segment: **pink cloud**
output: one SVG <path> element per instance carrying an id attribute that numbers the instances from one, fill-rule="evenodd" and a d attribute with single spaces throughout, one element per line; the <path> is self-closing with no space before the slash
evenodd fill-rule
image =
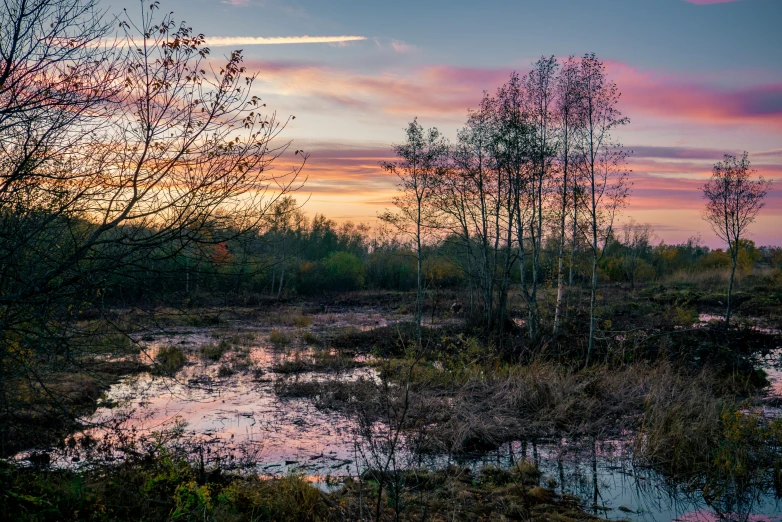
<path id="1" fill-rule="evenodd" d="M 492 90 L 508 78 L 512 68 L 458 68 L 446 66 L 427 66 L 404 72 L 394 71 L 371 75 L 309 63 L 282 62 L 247 60 L 247 71 L 257 73 L 263 88 L 268 88 L 279 94 L 304 97 L 318 101 L 322 104 L 381 114 L 413 116 L 436 116 L 459 121 L 464 119 L 468 108 L 477 106 L 483 90 Z"/>
<path id="2" fill-rule="evenodd" d="M 512 68 L 457 67 L 442 65 L 433 65 L 404 70 L 389 70 L 375 75 L 326 66 L 315 63 L 248 60 L 248 70 L 258 73 L 262 89 L 284 95 L 306 98 L 325 108 L 340 107 L 372 114 L 436 117 L 449 121 L 463 121 L 467 109 L 476 107 L 484 90 L 491 92 L 509 78 Z M 768 82 L 744 87 L 730 88 L 713 87 L 713 82 L 677 75 L 668 75 L 639 70 L 621 62 L 607 62 L 609 76 L 617 83 L 622 94 L 622 111 L 632 118 L 640 116 L 658 120 L 705 125 L 759 125 L 774 132 L 782 132 L 782 82 Z"/>
<path id="3" fill-rule="evenodd" d="M 641 114 L 655 118 L 714 125 L 760 124 L 777 131 L 782 131 L 782 83 L 771 83 L 731 89 L 713 87 L 689 78 L 643 72 L 623 63 L 609 62 L 607 66 L 611 77 L 621 89 L 624 112 L 629 115 Z"/>

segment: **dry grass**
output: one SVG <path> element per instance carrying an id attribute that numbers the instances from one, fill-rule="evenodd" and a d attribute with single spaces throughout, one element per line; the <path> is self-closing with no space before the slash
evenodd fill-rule
<path id="1" fill-rule="evenodd" d="M 645 402 L 646 409 L 636 440 L 636 455 L 649 463 L 662 467 L 675 473 L 693 470 L 718 443 L 720 436 L 720 416 L 727 406 L 724 400 L 716 396 L 713 376 L 706 371 L 694 377 L 678 375 L 669 371 L 657 371 Z"/>
<path id="2" fill-rule="evenodd" d="M 285 347 L 291 344 L 293 340 L 291 336 L 287 333 L 281 330 L 273 329 L 269 336 L 269 340 L 275 348 L 280 349 Z"/>
<path id="3" fill-rule="evenodd" d="M 367 364 L 356 360 L 352 357 L 337 351 L 332 351 L 324 350 L 315 352 L 311 355 L 298 352 L 291 358 L 289 358 L 273 366 L 272 370 L 277 373 L 286 374 L 290 374 L 306 372 L 338 372 L 364 366 Z"/>
<path id="4" fill-rule="evenodd" d="M 636 423 L 641 412 L 649 386 L 649 368 L 639 365 L 613 371 L 600 367 L 578 372 L 569 371 L 551 364 L 535 362 L 527 366 L 513 367 L 497 372 L 474 373 L 450 384 L 438 382 L 441 376 L 417 377 L 416 388 L 420 403 L 435 415 L 436 423 L 424 439 L 427 449 L 452 452 L 467 451 L 483 447 L 495 447 L 507 441 L 536 439 L 554 436 L 566 436 L 570 437 L 618 435 L 623 429 Z"/>
<path id="5" fill-rule="evenodd" d="M 301 308 L 295 307 L 287 307 L 270 310 L 264 310 L 263 313 L 258 315 L 257 320 L 260 324 L 267 326 L 279 326 L 305 328 L 312 324 L 312 318 L 304 315 Z"/>

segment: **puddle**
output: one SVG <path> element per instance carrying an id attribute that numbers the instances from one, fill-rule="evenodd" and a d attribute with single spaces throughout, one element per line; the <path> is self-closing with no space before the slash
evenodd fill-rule
<path id="1" fill-rule="evenodd" d="M 762 494 L 756 491 L 754 497 L 730 498 L 731 504 L 718 506 L 709 505 L 699 490 L 691 490 L 684 484 L 673 482 L 651 469 L 637 466 L 633 462 L 631 444 L 621 441 L 603 441 L 592 447 L 561 441 L 557 444 L 538 444 L 512 443 L 491 454 L 479 458 L 460 460 L 459 464 L 474 465 L 494 464 L 508 466 L 523 459 L 534 462 L 543 475 L 541 481 L 561 494 L 569 494 L 581 498 L 583 507 L 586 511 L 607 519 L 646 522 L 666 522 L 674 520 L 694 522 L 729 521 L 782 522 L 782 501 L 770 493 Z"/>
<path id="2" fill-rule="evenodd" d="M 189 363 L 172 378 L 143 374 L 127 378 L 111 388 L 107 395 L 106 406 L 101 406 L 87 422 L 101 425 L 118 418 L 127 418 L 119 427 L 120 431 L 138 437 L 179 427 L 191 446 L 201 444 L 205 447 L 223 450 L 239 460 L 262 463 L 256 466 L 258 473 L 271 475 L 298 472 L 323 477 L 344 470 L 355 460 L 355 431 L 353 423 L 343 416 L 318 410 L 306 399 L 279 399 L 274 389 L 274 380 L 281 377 L 272 370 L 275 365 L 290 359 L 295 355 L 264 346 L 251 346 L 246 358 L 253 362 L 252 370 L 222 376 L 220 366 L 231 367 L 234 355 L 229 350 L 220 362 L 203 361 L 199 356 L 197 348 L 206 344 L 215 344 L 217 340 L 202 332 L 167 334 L 148 344 L 147 352 L 151 357 L 161 346 L 174 345 L 187 350 Z M 376 379 L 374 368 L 356 368 L 341 372 L 340 379 Z M 332 377 L 324 373 L 306 372 L 289 378 L 315 382 Z M 100 441 L 108 432 L 99 426 L 84 433 L 92 438 Z M 72 453 L 51 456 L 63 466 L 74 460 Z M 308 350 L 301 350 L 299 356 L 312 355 Z"/>
<path id="3" fill-rule="evenodd" d="M 700 313 L 698 317 L 698 322 L 692 325 L 696 328 L 700 328 L 712 322 L 724 323 L 725 319 L 725 315 L 702 313 Z M 778 336 L 782 335 L 782 330 L 778 329 L 756 325 L 749 327 L 753 330 L 760 333 L 768 335 L 774 335 Z M 751 321 L 757 321 L 757 318 L 750 318 Z M 734 324 L 732 320 L 730 324 Z"/>

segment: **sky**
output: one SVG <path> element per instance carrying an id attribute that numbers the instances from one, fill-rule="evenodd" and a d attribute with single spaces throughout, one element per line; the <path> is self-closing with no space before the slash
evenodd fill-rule
<path id="1" fill-rule="evenodd" d="M 592 51 L 607 64 L 608 74 L 622 93 L 620 109 L 631 121 L 614 135 L 632 153 L 628 163 L 634 185 L 632 195 L 621 219 L 652 223 L 658 239 L 673 245 L 699 233 L 704 243 L 715 248 L 721 244 L 701 217 L 703 205 L 700 188 L 724 154 L 740 155 L 746 149 L 758 174 L 776 181 L 749 236 L 759 245 L 782 245 L 782 0 L 394 0 L 161 0 L 161 8 L 205 35 L 213 57 L 227 55 L 234 49 L 242 49 L 248 71 L 258 75 L 254 90 L 279 117 L 296 116 L 283 135 L 310 155 L 305 171 L 307 182 L 295 195 L 309 215 L 320 212 L 337 221 L 349 220 L 374 224 L 378 213 L 391 206 L 396 180 L 380 169 L 378 162 L 392 157 L 391 144 L 403 141 L 406 124 L 416 116 L 424 127 L 436 126 L 452 140 L 485 91 L 494 92 L 515 71 L 524 74 L 539 56 L 579 56 Z M 126 7 L 131 15 L 139 13 L 139 0 L 106 0 L 101 4 L 113 13 Z"/>

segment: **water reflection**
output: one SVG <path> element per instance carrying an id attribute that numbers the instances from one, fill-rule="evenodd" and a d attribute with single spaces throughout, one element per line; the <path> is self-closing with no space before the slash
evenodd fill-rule
<path id="1" fill-rule="evenodd" d="M 145 354 L 151 358 L 161 346 L 184 346 L 190 362 L 174 378 L 144 374 L 131 377 L 112 387 L 103 403 L 90 420 L 96 426 L 73 439 L 113 437 L 142 437 L 168 430 L 180 430 L 182 439 L 202 453 L 227 455 L 252 467 L 252 471 L 268 477 L 291 472 L 301 473 L 326 488 L 328 476 L 353 476 L 362 471 L 361 441 L 355 420 L 347 416 L 316 409 L 308 398 L 279 398 L 274 389 L 275 367 L 291 355 L 261 343 L 247 347 L 246 359 L 252 362 L 253 370 L 229 374 L 220 372 L 221 365 L 233 363 L 231 352 L 219 364 L 198 357 L 198 347 L 216 341 L 207 329 L 186 329 L 173 333 L 160 333 L 150 337 Z M 769 490 L 707 498 L 698 485 L 670 481 L 655 471 L 635 465 L 629 433 L 626 440 L 592 441 L 515 442 L 489 453 L 456 457 L 442 456 L 399 455 L 399 461 L 436 468 L 454 464 L 475 469 L 490 464 L 508 467 L 523 459 L 533 461 L 543 474 L 542 483 L 561 494 L 581 497 L 585 509 L 601 517 L 642 521 L 670 521 L 705 522 L 723 520 L 782 522 L 782 505 Z M 54 461 L 62 467 L 84 459 L 78 442 L 74 448 L 53 453 Z M 782 376 L 770 358 L 766 364 L 772 385 L 769 397 L 782 399 Z M 355 368 L 339 373 L 339 380 L 378 379 L 372 368 Z M 316 383 L 335 376 L 308 371 L 290 378 Z M 346 324 L 356 319 L 328 316 L 330 324 Z M 770 356 L 779 361 L 780 351 Z M 259 330 L 260 338 L 268 333 Z"/>

